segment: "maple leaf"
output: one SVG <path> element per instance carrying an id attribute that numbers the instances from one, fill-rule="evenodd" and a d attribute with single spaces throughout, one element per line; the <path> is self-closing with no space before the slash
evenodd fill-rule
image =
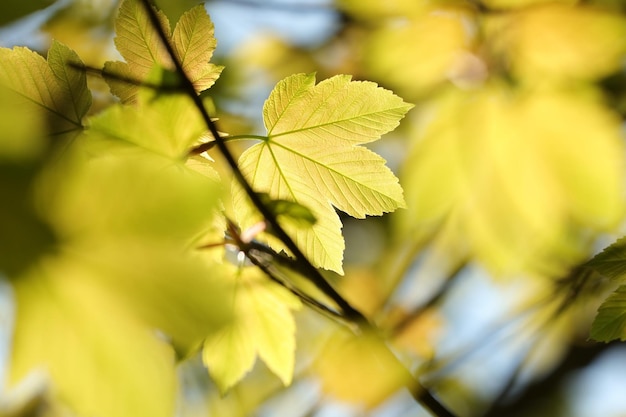
<path id="1" fill-rule="evenodd" d="M 151 21 L 143 5 L 137 0 L 125 0 L 120 7 L 115 26 L 116 32 L 115 45 L 126 62 L 112 61 L 105 63 L 104 74 L 113 94 L 117 95 L 124 102 L 135 102 L 140 82 L 145 80 L 156 65 L 169 70 L 175 70 L 172 60 Z M 202 5 L 198 5 L 183 14 L 176 25 L 172 34 L 168 18 L 160 11 L 156 11 L 159 22 L 174 50 L 177 58 L 182 65 L 186 75 L 192 82 L 198 93 L 211 87 L 222 71 L 223 67 L 209 62 L 216 46 L 213 23 Z M 127 82 L 134 79 L 137 83 Z"/>
<path id="2" fill-rule="evenodd" d="M 296 74 L 279 82 L 265 103 L 263 113 L 268 134 L 265 140 L 245 151 L 239 160 L 240 169 L 256 191 L 268 193 L 271 198 L 292 201 L 309 208 L 317 221 L 311 227 L 301 228 L 283 223 L 299 247 L 315 265 L 341 273 L 344 242 L 341 233 L 341 223 L 332 206 L 354 217 L 363 218 L 367 215 L 380 215 L 404 206 L 403 192 L 396 177 L 385 165 L 385 160 L 373 152 L 358 145 L 378 140 L 381 135 L 394 129 L 401 119 L 412 106 L 390 92 L 371 82 L 356 82 L 346 75 L 334 76 L 315 85 L 315 74 Z M 243 193 L 235 189 L 234 196 L 239 218 L 254 221 L 249 205 L 243 203 Z M 270 242 L 276 249 L 285 249 L 277 242 Z"/>
<path id="3" fill-rule="evenodd" d="M 40 55 L 24 47 L 16 47 L 12 49 L 0 48 L 0 86 L 6 88 L 22 100 L 14 102 L 18 106 L 23 106 L 23 112 L 28 113 L 32 112 L 42 119 L 47 119 L 50 126 L 50 134 L 54 135 L 65 134 L 82 130 L 82 118 L 87 112 L 91 104 L 91 95 L 87 87 L 85 72 L 78 69 L 83 65 L 76 53 L 61 43 L 54 41 L 49 49 L 47 61 Z"/>
<path id="4" fill-rule="evenodd" d="M 257 354 L 274 374 L 278 376 L 285 385 L 291 383 L 294 365 L 295 341 L 295 321 L 291 312 L 302 307 L 298 298 L 282 287 L 264 277 L 258 269 L 249 268 L 242 271 L 237 278 L 232 300 L 233 319 L 218 331 L 212 334 L 205 340 L 203 350 L 203 359 L 212 377 L 222 392 L 226 391 L 244 377 L 246 373 L 252 369 Z"/>
<path id="5" fill-rule="evenodd" d="M 608 342 L 617 339 L 626 340 L 626 285 L 622 285 L 617 288 L 615 292 L 604 301 L 599 308 L 598 313 L 593 322 L 590 335 L 593 340 Z"/>

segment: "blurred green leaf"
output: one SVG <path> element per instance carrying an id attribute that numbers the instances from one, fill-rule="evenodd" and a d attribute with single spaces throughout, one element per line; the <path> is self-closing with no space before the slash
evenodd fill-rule
<path id="1" fill-rule="evenodd" d="M 599 309 L 591 328 L 591 338 L 598 341 L 608 342 L 617 339 L 626 340 L 626 285 L 622 285 L 610 296 L 603 302 Z"/>
<path id="2" fill-rule="evenodd" d="M 291 201 L 285 200 L 277 200 L 271 199 L 267 193 L 258 193 L 264 205 L 270 209 L 276 217 L 283 216 L 299 224 L 306 226 L 311 226 L 315 224 L 317 220 L 311 211 L 307 207 Z"/>

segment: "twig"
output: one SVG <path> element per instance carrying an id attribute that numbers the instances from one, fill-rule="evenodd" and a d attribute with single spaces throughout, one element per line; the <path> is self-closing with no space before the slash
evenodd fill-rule
<path id="1" fill-rule="evenodd" d="M 158 17 L 149 0 L 141 0 L 151 22 L 158 34 L 173 62 L 176 70 L 181 75 L 181 87 L 192 100 L 212 135 L 219 150 L 232 170 L 235 177 L 254 205 L 264 218 L 276 237 L 280 239 L 292 254 L 307 278 L 338 305 L 342 313 L 342 318 L 353 323 L 363 330 L 376 330 L 361 312 L 352 307 L 325 279 L 321 274 L 310 262 L 295 243 L 278 222 L 273 212 L 264 205 L 260 197 L 252 188 L 241 172 L 234 157 L 227 147 L 224 140 L 220 135 L 215 123 L 211 118 L 203 103 L 177 57 L 159 21 Z M 413 378 L 409 388 L 412 395 L 416 400 L 429 409 L 438 417 L 456 417 L 433 396 L 430 391 L 421 385 L 408 370 L 406 372 Z"/>

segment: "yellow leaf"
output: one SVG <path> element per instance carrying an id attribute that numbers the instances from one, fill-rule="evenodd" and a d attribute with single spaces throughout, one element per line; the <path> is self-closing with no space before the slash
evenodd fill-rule
<path id="1" fill-rule="evenodd" d="M 446 81 L 456 69 L 474 41 L 471 28 L 474 24 L 469 13 L 462 9 L 445 9 L 441 8 L 413 17 L 400 24 L 392 22 L 371 33 L 364 62 L 368 77 L 381 80 L 412 98 L 419 97 L 437 85 Z"/>
<path id="2" fill-rule="evenodd" d="M 174 399 L 176 380 L 171 349 L 158 340 L 154 332 L 140 323 L 108 292 L 99 286 L 92 271 L 65 256 L 45 259 L 14 284 L 17 310 L 10 370 L 11 381 L 18 382 L 36 368 L 49 375 L 60 398 L 77 414 L 110 417 L 128 417 L 142 415 L 170 417 L 174 411 Z"/>
<path id="3" fill-rule="evenodd" d="M 626 19 L 618 14 L 589 7 L 552 4 L 536 7 L 503 17 L 496 25 L 497 29 L 490 35 L 494 40 L 495 48 L 510 58 L 514 72 L 523 78 L 534 83 L 576 79 L 596 79 L 607 75 L 621 68 L 626 54 Z"/>
<path id="4" fill-rule="evenodd" d="M 354 403 L 371 408 L 379 404 L 400 388 L 410 384 L 410 376 L 399 361 L 380 339 L 373 335 L 366 333 L 356 336 L 343 329 L 338 329 L 331 334 L 313 365 L 313 372 L 321 378 L 322 386 L 324 392 L 337 399 Z"/>
<path id="5" fill-rule="evenodd" d="M 291 383 L 295 358 L 295 322 L 291 311 L 302 307 L 299 299 L 282 287 L 267 278 L 257 269 L 249 268 L 241 271 L 235 278 L 234 293 L 227 299 L 231 304 L 234 320 L 205 339 L 203 350 L 203 359 L 212 377 L 222 392 L 227 391 L 244 377 L 254 364 L 257 354 L 274 374 L 287 386 Z"/>
<path id="6" fill-rule="evenodd" d="M 495 272 L 507 274 L 525 271 L 556 273 L 580 256 L 585 241 L 575 237 L 586 233 L 610 230 L 618 224 L 624 210 L 624 200 L 622 196 L 624 163 L 619 121 L 609 111 L 584 94 L 553 92 L 534 93 L 514 92 L 499 83 L 479 91 L 463 93 L 452 89 L 423 111 L 428 116 L 419 127 L 414 149 L 408 159 L 403 176 L 409 210 L 405 218 L 409 225 L 409 233 L 426 233 L 434 228 L 441 227 L 442 239 L 457 249 L 465 249 Z"/>
<path id="7" fill-rule="evenodd" d="M 145 80 L 153 69 L 158 66 L 168 70 L 174 70 L 174 64 L 142 3 L 137 0 L 124 0 L 120 6 L 115 26 L 116 32 L 115 45 L 126 62 L 109 61 L 105 63 L 104 74 L 112 92 L 125 103 L 135 102 L 139 88 L 138 84 Z M 219 76 L 223 67 L 209 63 L 216 45 L 213 25 L 203 6 L 199 5 L 184 13 L 171 35 L 170 23 L 164 13 L 156 11 L 161 26 L 164 30 L 168 42 L 171 42 L 177 58 L 198 92 L 208 89 Z"/>
<path id="8" fill-rule="evenodd" d="M 393 174 L 385 165 L 384 159 L 365 148 L 357 145 L 374 141 L 397 126 L 399 121 L 412 106 L 403 102 L 400 98 L 370 82 L 351 82 L 349 76 L 336 76 L 316 84 L 314 75 L 297 74 L 287 78 L 277 84 L 264 106 L 264 119 L 268 134 L 267 139 L 244 152 L 239 159 L 240 169 L 256 191 L 267 193 L 272 199 L 293 201 L 310 209 L 317 221 L 312 227 L 296 228 L 289 224 L 283 224 L 300 248 L 316 266 L 341 272 L 344 242 L 341 233 L 341 223 L 332 206 L 360 219 L 368 215 L 380 215 L 404 206 L 402 190 Z M 239 218 L 252 223 L 243 225 L 247 227 L 255 221 L 241 191 L 234 190 L 235 206 Z M 272 246 L 283 249 L 278 242 L 272 241 Z"/>
<path id="9" fill-rule="evenodd" d="M 223 67 L 209 63 L 217 44 L 214 34 L 214 26 L 203 5 L 199 5 L 183 13 L 175 28 L 172 37 L 172 43 L 177 56 L 179 58 L 185 72 L 192 82 L 197 92 L 203 91 L 212 86 L 222 71 Z"/>
<path id="10" fill-rule="evenodd" d="M 568 4 L 572 5 L 578 2 L 578 0 L 481 0 L 481 2 L 488 7 L 498 9 L 513 9 L 537 5 L 548 3 L 561 3 Z"/>

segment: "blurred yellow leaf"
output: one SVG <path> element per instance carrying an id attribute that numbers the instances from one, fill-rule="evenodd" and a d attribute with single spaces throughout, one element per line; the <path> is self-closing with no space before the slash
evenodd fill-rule
<path id="1" fill-rule="evenodd" d="M 621 15 L 590 7 L 550 4 L 502 16 L 495 21 L 495 32 L 490 34 L 496 49 L 510 58 L 513 70 L 516 74 L 533 83 L 559 80 L 584 79 L 596 79 L 614 72 L 621 67 L 626 56 L 626 19 Z"/>
<path id="2" fill-rule="evenodd" d="M 203 359 L 212 377 L 222 392 L 229 390 L 232 386 L 241 380 L 254 364 L 257 354 L 274 374 L 278 376 L 285 385 L 289 385 L 292 381 L 295 356 L 295 337 L 296 325 L 291 311 L 301 308 L 300 300 L 284 288 L 270 280 L 255 268 L 242 269 L 235 279 L 233 293 L 226 299 L 233 311 L 233 320 L 217 332 L 212 334 L 205 340 L 203 348 Z M 236 275 L 236 271 L 232 267 L 231 274 Z"/>
<path id="3" fill-rule="evenodd" d="M 70 256 L 46 258 L 32 269 L 29 274 L 16 281 L 14 286 L 17 308 L 10 372 L 11 381 L 18 382 L 34 369 L 40 369 L 49 374 L 61 399 L 78 414 L 117 417 L 144 415 L 169 417 L 174 411 L 175 376 L 172 351 L 156 337 L 153 331 L 142 325 L 107 291 L 100 287 L 92 272 Z"/>
<path id="4" fill-rule="evenodd" d="M 313 364 L 313 372 L 321 378 L 322 386 L 324 392 L 337 399 L 350 402 L 370 408 L 375 407 L 399 389 L 410 384 L 410 375 L 398 360 L 377 336 L 367 333 L 355 335 L 344 329 L 336 329 L 330 336 Z"/>
<path id="5" fill-rule="evenodd" d="M 425 360 L 432 359 L 435 353 L 437 339 L 441 336 L 444 323 L 444 319 L 439 311 L 435 309 L 429 309 L 421 312 L 416 317 L 407 316 L 406 313 L 400 317 L 400 323 L 396 323 L 394 332 L 393 345 L 418 357 Z"/>
<path id="6" fill-rule="evenodd" d="M 351 15 L 361 19 L 372 19 L 378 21 L 381 19 L 392 17 L 406 16 L 421 11 L 430 5 L 432 1 L 424 0 L 391 0 L 387 1 L 371 0 L 338 0 L 338 7 Z"/>
<path id="7" fill-rule="evenodd" d="M 526 271 L 554 272 L 577 258 L 565 257 L 575 255 L 585 243 L 580 238 L 584 232 L 612 230 L 621 218 L 625 206 L 622 195 L 624 167 L 622 142 L 619 121 L 607 110 L 585 94 L 547 92 L 531 94 L 512 91 L 500 84 L 492 84 L 487 88 L 472 92 L 450 91 L 423 109 L 423 118 L 416 135 L 414 148 L 405 166 L 404 177 L 409 211 L 405 212 L 410 231 L 425 233 L 444 224 L 441 237 L 450 244 L 465 249 L 494 270 L 503 273 Z"/>
<path id="8" fill-rule="evenodd" d="M 408 98 L 418 97 L 449 78 L 474 42 L 474 25 L 471 14 L 463 9 L 441 9 L 431 10 L 431 11 L 400 22 L 391 22 L 374 31 L 365 50 L 364 62 L 367 75 L 397 89 L 399 93 Z"/>
<path id="9" fill-rule="evenodd" d="M 488 7 L 496 9 L 513 9 L 531 6 L 548 3 L 554 3 L 575 4 L 580 0 L 481 0 L 481 3 Z"/>

